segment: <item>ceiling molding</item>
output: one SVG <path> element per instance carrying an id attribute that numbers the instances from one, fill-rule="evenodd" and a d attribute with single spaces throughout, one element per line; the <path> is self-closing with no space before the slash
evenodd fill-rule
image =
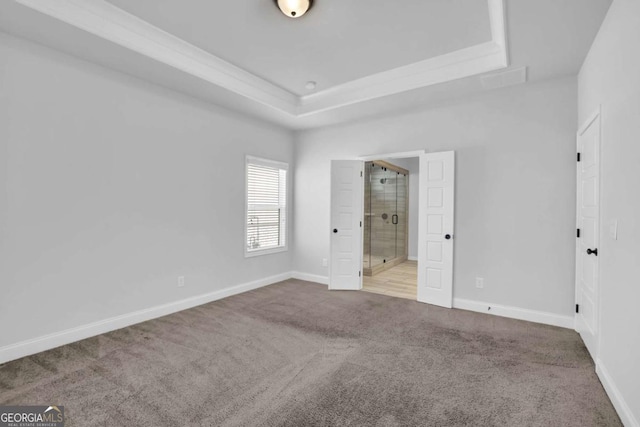
<path id="1" fill-rule="evenodd" d="M 488 6 L 492 40 L 490 41 L 401 67 L 375 74 L 312 94 L 301 97 L 301 104 L 297 115 L 302 117 L 344 106 L 431 85 L 439 84 L 508 67 L 504 0 L 488 0 Z"/>
<path id="2" fill-rule="evenodd" d="M 412 64 L 369 76 L 313 94 L 301 97 L 301 108 L 297 111 L 299 116 L 305 116 L 332 109 L 418 88 L 438 84 L 495 70 L 506 67 L 503 50 L 499 45 L 493 42 L 488 42 L 442 55 Z"/>
<path id="3" fill-rule="evenodd" d="M 165 64 L 215 85 L 279 111 L 292 118 L 305 117 L 337 108 L 422 87 L 443 83 L 508 67 L 504 0 L 487 0 L 488 6 L 492 40 L 487 42 L 408 65 L 368 76 L 312 94 L 300 97 L 272 83 L 226 61 L 175 36 L 127 12 L 104 0 L 13 0 L 15 2 Z"/>
<path id="4" fill-rule="evenodd" d="M 298 101 L 297 96 L 271 83 L 217 57 L 103 0 L 13 0 L 18 3 L 136 52 L 173 67 L 179 70 L 246 97 L 295 116 Z"/>

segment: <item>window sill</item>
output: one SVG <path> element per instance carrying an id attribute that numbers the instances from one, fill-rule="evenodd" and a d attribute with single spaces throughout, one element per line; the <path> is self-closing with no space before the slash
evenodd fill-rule
<path id="1" fill-rule="evenodd" d="M 283 246 L 281 247 L 272 248 L 266 249 L 262 249 L 251 251 L 247 251 L 245 248 L 245 258 L 247 258 L 259 256 L 285 252 L 288 250 L 287 246 Z"/>

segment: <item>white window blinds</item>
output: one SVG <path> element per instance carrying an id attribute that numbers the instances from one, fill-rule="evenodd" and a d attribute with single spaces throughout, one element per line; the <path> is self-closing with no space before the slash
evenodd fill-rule
<path id="1" fill-rule="evenodd" d="M 268 251 L 272 252 L 286 249 L 287 209 L 286 203 L 287 185 L 287 164 L 248 156 L 246 163 L 247 193 L 246 237 L 246 254 L 256 254 L 263 251 Z"/>

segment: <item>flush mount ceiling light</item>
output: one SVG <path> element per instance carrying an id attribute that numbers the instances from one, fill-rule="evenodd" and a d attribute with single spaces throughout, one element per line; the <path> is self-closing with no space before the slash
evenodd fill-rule
<path id="1" fill-rule="evenodd" d="M 282 13 L 289 17 L 293 18 L 297 18 L 303 15 L 310 9 L 313 0 L 275 0 L 275 1 Z"/>

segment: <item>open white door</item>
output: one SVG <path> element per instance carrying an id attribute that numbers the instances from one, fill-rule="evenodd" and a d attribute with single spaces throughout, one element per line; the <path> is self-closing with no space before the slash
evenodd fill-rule
<path id="1" fill-rule="evenodd" d="M 600 140 L 600 117 L 597 113 L 581 130 L 578 134 L 577 142 L 579 157 L 577 172 L 577 225 L 576 258 L 576 329 L 580 334 L 593 359 L 597 359 L 598 331 L 598 297 L 599 263 L 598 251 L 599 243 L 599 198 Z"/>
<path id="2" fill-rule="evenodd" d="M 420 160 L 419 214 L 418 261 L 418 285 L 417 300 L 426 303 L 451 308 L 453 297 L 453 258 L 454 236 L 454 204 L 455 152 L 445 152 L 421 154 Z"/>
<path id="3" fill-rule="evenodd" d="M 329 290 L 360 290 L 362 286 L 362 266 L 363 246 L 362 225 L 364 209 L 364 162 L 359 160 L 333 160 L 331 168 L 331 204 L 330 271 Z"/>

